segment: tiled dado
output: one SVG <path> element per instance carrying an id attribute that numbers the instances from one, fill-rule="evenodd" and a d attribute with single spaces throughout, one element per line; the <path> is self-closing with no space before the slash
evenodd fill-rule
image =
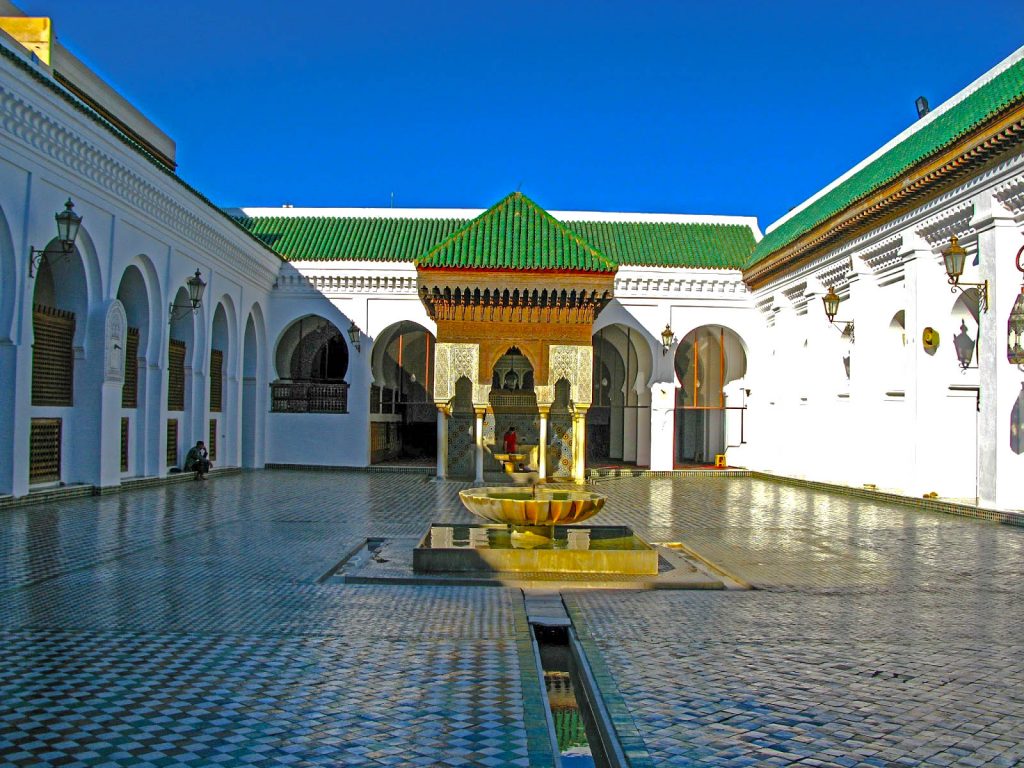
<path id="1" fill-rule="evenodd" d="M 843 495 L 910 506 L 926 510 L 993 521 L 1003 524 L 1024 527 L 1024 513 L 1020 512 L 995 510 L 941 499 L 920 498 L 866 488 L 860 488 L 790 477 L 751 470 L 748 475 L 757 479 L 778 482 L 799 487 L 820 490 Z"/>

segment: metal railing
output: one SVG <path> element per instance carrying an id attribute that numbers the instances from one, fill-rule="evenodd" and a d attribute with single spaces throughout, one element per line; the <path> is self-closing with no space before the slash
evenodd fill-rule
<path id="1" fill-rule="evenodd" d="M 286 413 L 348 413 L 347 402 L 349 385 L 345 382 L 326 382 L 279 380 L 271 383 L 271 411 Z"/>

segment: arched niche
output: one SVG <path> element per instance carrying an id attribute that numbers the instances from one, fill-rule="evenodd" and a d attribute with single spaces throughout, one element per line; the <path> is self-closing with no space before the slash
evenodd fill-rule
<path id="1" fill-rule="evenodd" d="M 491 373 L 491 389 L 492 397 L 496 391 L 500 394 L 518 392 L 522 393 L 534 391 L 535 383 L 535 369 L 529 358 L 515 345 L 509 347 L 494 363 Z"/>
<path id="2" fill-rule="evenodd" d="M 76 349 L 83 350 L 89 302 L 85 267 L 77 249 L 64 255 L 59 244 L 55 239 L 48 246 L 36 269 L 32 300 L 33 310 L 33 349 L 32 404 L 42 406 L 72 406 L 74 402 L 74 382 L 76 362 Z"/>
<path id="3" fill-rule="evenodd" d="M 347 413 L 347 405 L 349 357 L 348 346 L 339 328 L 329 320 L 319 315 L 306 315 L 292 322 L 279 337 L 275 351 L 274 360 L 277 377 L 272 386 L 272 412 L 288 412 Z"/>
<path id="4" fill-rule="evenodd" d="M 343 381 L 347 375 L 349 363 L 348 347 L 340 330 L 330 321 L 318 315 L 307 315 L 292 322 L 279 339 L 275 355 L 275 367 L 278 378 L 282 380 L 337 382 Z"/>

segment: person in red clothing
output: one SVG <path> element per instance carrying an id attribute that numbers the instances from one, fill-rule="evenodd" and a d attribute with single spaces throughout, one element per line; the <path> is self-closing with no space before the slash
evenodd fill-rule
<path id="1" fill-rule="evenodd" d="M 515 426 L 510 426 L 504 436 L 503 440 L 504 452 L 507 454 L 511 454 L 516 453 L 517 443 L 517 435 Z"/>

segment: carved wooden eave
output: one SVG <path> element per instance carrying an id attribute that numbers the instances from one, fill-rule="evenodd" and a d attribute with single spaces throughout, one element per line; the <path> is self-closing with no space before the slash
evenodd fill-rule
<path id="1" fill-rule="evenodd" d="M 743 272 L 744 280 L 752 290 L 808 265 L 826 248 L 834 248 L 840 243 L 864 233 L 947 191 L 966 176 L 1000 160 L 1008 153 L 1024 146 L 1024 103 L 1014 106 L 980 129 L 968 134 L 937 156 L 924 160 L 905 174 L 880 188 L 859 202 L 835 214 L 790 243 Z"/>
<path id="2" fill-rule="evenodd" d="M 587 326 L 588 332 L 600 312 L 613 296 L 614 273 L 530 271 L 442 270 L 419 269 L 417 279 L 419 296 L 431 318 L 438 323 L 438 339 L 442 340 L 442 325 L 465 322 L 553 324 Z"/>

